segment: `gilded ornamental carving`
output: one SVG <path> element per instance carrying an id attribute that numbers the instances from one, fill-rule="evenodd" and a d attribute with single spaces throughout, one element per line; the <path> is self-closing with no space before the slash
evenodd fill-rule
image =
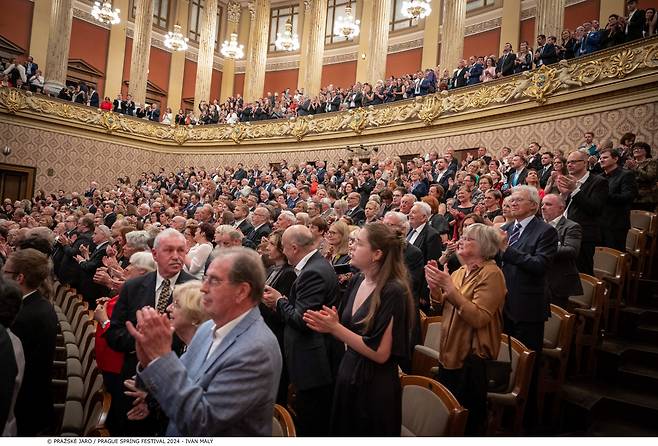
<path id="1" fill-rule="evenodd" d="M 532 101 L 542 104 L 566 91 L 625 78 L 631 75 L 644 75 L 658 68 L 658 37 L 623 46 L 580 59 L 562 62 L 518 75 L 475 86 L 419 97 L 409 100 L 333 113 L 312 116 L 247 123 L 191 127 L 174 127 L 72 104 L 16 89 L 0 88 L 0 112 L 46 119 L 57 118 L 76 124 L 85 123 L 93 130 L 137 138 L 149 138 L 163 144 L 182 145 L 193 143 L 208 145 L 227 145 L 244 143 L 289 142 L 301 141 L 311 135 L 327 136 L 332 138 L 359 135 L 370 130 L 401 123 L 431 126 L 440 125 L 441 118 L 461 113 L 472 112 L 502 105 Z"/>

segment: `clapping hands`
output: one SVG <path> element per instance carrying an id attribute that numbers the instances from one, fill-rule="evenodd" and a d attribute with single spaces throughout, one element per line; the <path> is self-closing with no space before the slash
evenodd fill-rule
<path id="1" fill-rule="evenodd" d="M 303 318 L 308 327 L 317 332 L 322 333 L 328 333 L 333 334 L 333 332 L 340 324 L 336 308 L 334 305 L 330 308 L 323 305 L 322 310 L 316 311 L 312 310 L 308 310 L 304 313 Z"/>

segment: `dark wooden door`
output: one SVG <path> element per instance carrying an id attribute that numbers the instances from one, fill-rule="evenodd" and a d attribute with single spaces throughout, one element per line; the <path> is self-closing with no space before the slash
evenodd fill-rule
<path id="1" fill-rule="evenodd" d="M 34 194 L 34 182 L 36 169 L 32 167 L 12 165 L 8 164 L 0 164 L 0 196 L 2 199 L 9 198 L 13 201 L 32 198 Z"/>

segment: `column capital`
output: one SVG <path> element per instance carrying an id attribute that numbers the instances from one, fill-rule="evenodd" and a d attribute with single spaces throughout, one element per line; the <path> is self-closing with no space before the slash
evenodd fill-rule
<path id="1" fill-rule="evenodd" d="M 227 8 L 227 18 L 228 22 L 235 23 L 239 23 L 241 12 L 241 5 L 238 3 L 232 1 L 228 3 Z"/>
<path id="2" fill-rule="evenodd" d="M 254 21 L 256 14 L 256 7 L 255 0 L 250 0 L 248 3 L 248 8 L 250 16 L 250 20 Z"/>
<path id="3" fill-rule="evenodd" d="M 311 9 L 312 1 L 313 0 L 304 0 L 304 7 L 305 11 L 309 11 Z"/>

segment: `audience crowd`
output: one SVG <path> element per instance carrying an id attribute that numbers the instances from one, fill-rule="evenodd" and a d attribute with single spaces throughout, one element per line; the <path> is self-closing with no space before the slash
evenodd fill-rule
<path id="1" fill-rule="evenodd" d="M 113 435 L 269 435 L 273 402 L 293 404 L 300 435 L 400 435 L 400 395 L 398 368 L 409 371 L 412 347 L 420 341 L 419 312 L 444 315 L 438 378 L 469 411 L 468 433 L 481 433 L 486 419 L 486 384 L 482 380 L 485 360 L 497 357 L 501 332 L 510 334 L 538 353 L 542 350 L 544 322 L 549 315 L 549 303 L 566 306 L 568 297 L 582 292 L 576 279 L 567 283 L 561 278 L 592 272 L 595 245 L 623 249 L 631 208 L 655 211 L 658 204 L 658 165 L 648 145 L 627 132 L 616 145 L 610 139 L 598 144 L 588 131 L 579 147 L 567 153 L 534 142 L 515 150 L 504 147 L 492 154 L 485 146 L 457 153 L 451 148 L 403 161 L 399 158 L 289 164 L 284 160 L 270 166 L 195 168 L 142 173 L 135 181 L 123 176 L 109 187 L 92 182 L 85 191 L 38 192 L 33 200 L 4 200 L 0 218 L 0 250 L 5 287 L 18 287 L 0 298 L 1 336 L 22 344 L 24 372 L 21 390 L 9 394 L 10 417 L 1 424 L 23 436 L 52 432 L 53 414 L 51 380 L 57 319 L 49 302 L 51 274 L 75 288 L 96 312 L 96 360 L 113 399 L 108 424 Z M 534 380 L 526 418 L 531 424 L 536 407 Z M 295 390 L 293 401 L 288 401 L 290 383 Z M 3 364 L 22 362 L 12 355 Z"/>
<path id="2" fill-rule="evenodd" d="M 538 35 L 534 49 L 529 42 L 523 41 L 516 52 L 508 42 L 501 55 L 481 55 L 458 61 L 456 69 L 438 67 L 401 76 L 394 76 L 371 83 L 358 83 L 346 88 L 330 85 L 322 89 L 318 95 L 312 96 L 299 89 L 294 92 L 289 88 L 281 92 L 268 92 L 266 96 L 247 104 L 239 94 L 229 98 L 223 103 L 216 99 L 209 103 L 202 100 L 197 111 L 180 109 L 176 112 L 170 108 L 161 111 L 158 102 L 150 104 L 136 104 L 131 96 L 119 94 L 113 101 L 108 95 L 101 100 L 97 91 L 82 82 L 63 88 L 58 95 L 60 99 L 170 125 L 195 125 L 257 121 L 320 114 L 397 101 L 485 82 L 578 57 L 638 39 L 655 35 L 658 17 L 654 8 L 637 9 L 637 1 L 628 1 L 627 5 L 628 17 L 610 14 L 607 24 L 602 27 L 598 20 L 588 20 L 574 30 L 565 29 L 560 36 Z M 1 84 L 35 91 L 42 91 L 44 83 L 42 72 L 29 56 L 23 64 L 14 59 L 2 69 Z"/>

